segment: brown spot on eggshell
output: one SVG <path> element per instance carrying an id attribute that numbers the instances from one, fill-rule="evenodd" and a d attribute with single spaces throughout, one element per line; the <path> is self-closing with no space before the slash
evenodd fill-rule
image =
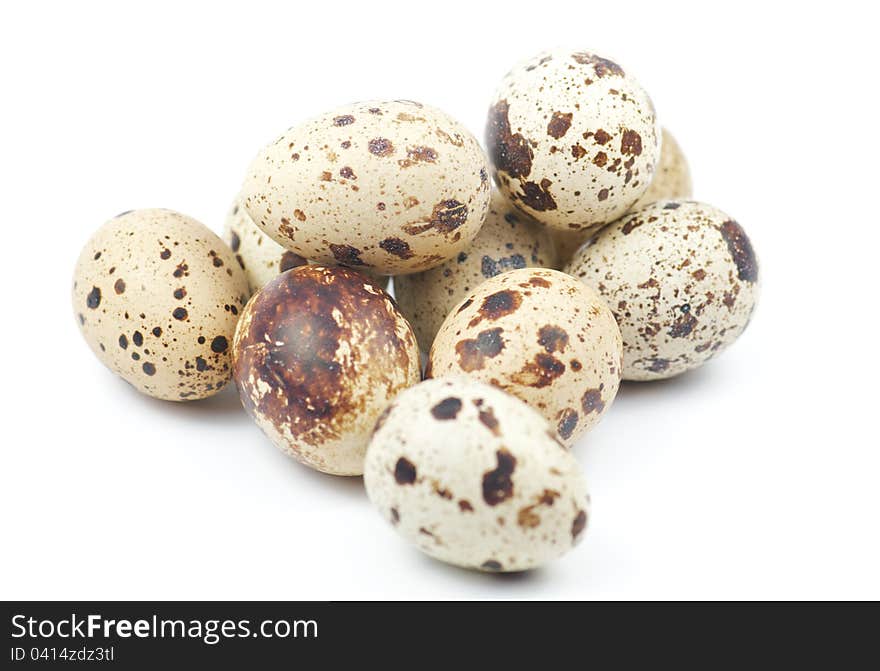
<path id="1" fill-rule="evenodd" d="M 569 337 L 566 331 L 562 328 L 558 326 L 549 324 L 541 327 L 538 332 L 538 344 L 543 347 L 548 354 L 556 352 L 564 352 L 569 342 Z"/>
<path id="2" fill-rule="evenodd" d="M 527 182 L 522 185 L 523 194 L 519 194 L 519 199 L 526 205 L 532 209 L 540 212 L 557 209 L 557 205 L 548 188 L 552 185 L 552 181 L 546 178 L 542 178 L 540 184 L 533 182 Z"/>
<path id="3" fill-rule="evenodd" d="M 486 358 L 494 358 L 504 349 L 504 341 L 501 335 L 503 332 L 503 328 L 495 328 L 482 331 L 473 339 L 460 340 L 454 347 L 458 358 L 459 367 L 466 372 L 482 369 Z"/>
<path id="4" fill-rule="evenodd" d="M 330 243 L 329 247 L 336 261 L 342 265 L 353 266 L 365 266 L 366 264 L 360 257 L 361 251 L 353 246 L 344 244 L 334 244 Z"/>
<path id="5" fill-rule="evenodd" d="M 508 116 L 510 106 L 506 100 L 501 100 L 490 109 L 486 134 L 490 157 L 495 168 L 506 173 L 513 178 L 525 178 L 530 174 L 532 165 L 533 153 L 527 139 L 520 134 L 512 132 Z"/>
<path id="6" fill-rule="evenodd" d="M 400 485 L 409 485 L 415 483 L 417 476 L 417 470 L 414 464 L 402 456 L 396 461 L 394 473 L 395 481 Z"/>
<path id="7" fill-rule="evenodd" d="M 99 307 L 101 300 L 101 291 L 99 287 L 93 286 L 91 290 L 87 296 L 86 304 L 89 309 L 96 309 Z"/>
<path id="8" fill-rule="evenodd" d="M 733 259 L 738 271 L 738 278 L 743 281 L 752 282 L 757 282 L 758 276 L 758 267 L 756 257 L 750 241 L 742 227 L 735 220 L 728 220 L 721 225 L 719 229 L 727 245 L 729 253 Z"/>
<path id="9" fill-rule="evenodd" d="M 629 129 L 623 131 L 621 138 L 620 150 L 622 154 L 629 155 L 634 155 L 639 156 L 642 152 L 642 139 L 637 131 Z"/>
<path id="10" fill-rule="evenodd" d="M 516 466 L 516 459 L 505 447 L 496 451 L 497 466 L 494 470 L 488 471 L 482 477 L 482 489 L 484 501 L 491 506 L 497 505 L 513 496 L 514 488 L 512 476 Z"/>
<path id="11" fill-rule="evenodd" d="M 605 408 L 605 403 L 602 398 L 602 389 L 588 389 L 583 395 L 581 400 L 582 408 L 585 414 L 589 414 L 594 412 L 601 414 Z"/>
<path id="12" fill-rule="evenodd" d="M 571 112 L 567 113 L 564 113 L 556 111 L 553 114 L 547 128 L 547 134 L 555 139 L 561 139 L 569 129 L 571 125 L 573 115 Z"/>
<path id="13" fill-rule="evenodd" d="M 385 138 L 379 137 L 370 140 L 368 143 L 368 149 L 371 154 L 380 157 L 386 157 L 391 155 L 394 151 L 394 147 L 391 141 Z"/>
<path id="14" fill-rule="evenodd" d="M 550 385 L 565 372 L 566 368 L 565 364 L 554 356 L 542 352 L 535 355 L 534 359 L 524 364 L 521 369 L 510 376 L 511 381 L 517 384 L 537 388 L 541 388 Z"/>
<path id="15" fill-rule="evenodd" d="M 431 413 L 434 418 L 438 420 L 452 420 L 456 418 L 462 407 L 462 403 L 461 399 L 453 397 L 447 397 L 431 408 Z"/>
<path id="16" fill-rule="evenodd" d="M 610 60 L 594 54 L 585 52 L 572 53 L 572 58 L 578 63 L 582 65 L 592 65 L 595 73 L 597 77 L 602 78 L 608 76 L 613 76 L 624 77 L 626 72 L 616 63 Z"/>
<path id="17" fill-rule="evenodd" d="M 568 440 L 572 435 L 573 432 L 577 425 L 579 418 L 578 412 L 572 408 L 567 408 L 560 412 L 559 420 L 557 424 L 557 431 L 564 440 Z"/>
<path id="18" fill-rule="evenodd" d="M 378 245 L 387 252 L 402 259 L 409 259 L 414 255 L 408 243 L 400 238 L 396 237 L 391 237 L 383 239 Z"/>
<path id="19" fill-rule="evenodd" d="M 496 320 L 508 315 L 512 314 L 518 310 L 522 302 L 522 296 L 518 291 L 507 289 L 490 294 L 484 298 L 476 316 L 469 322 L 468 327 L 471 328 L 475 326 L 485 319 L 491 321 Z M 464 308 L 464 305 L 459 311 Z"/>
<path id="20" fill-rule="evenodd" d="M 579 510 L 576 515 L 572 523 L 571 532 L 573 543 L 578 541 L 586 527 L 587 523 L 587 516 L 585 510 Z"/>

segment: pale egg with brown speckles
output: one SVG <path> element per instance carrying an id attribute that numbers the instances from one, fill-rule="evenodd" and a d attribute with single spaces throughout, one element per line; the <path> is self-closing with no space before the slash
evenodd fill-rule
<path id="1" fill-rule="evenodd" d="M 437 109 L 410 101 L 363 102 L 342 107 L 292 128 L 260 152 L 250 166 L 242 191 L 242 201 L 254 222 L 283 247 L 313 261 L 371 270 L 378 274 L 396 275 L 430 269 L 457 255 L 475 237 L 486 216 L 489 200 L 488 160 L 474 137 L 459 123 Z"/>
<path id="2" fill-rule="evenodd" d="M 547 229 L 512 207 L 498 191 L 494 191 L 486 220 L 478 235 L 468 248 L 449 261 L 438 267 L 424 272 L 396 277 L 394 284 L 395 298 L 412 325 L 423 349 L 428 351 L 439 328 L 450 311 L 472 290 L 485 280 L 507 271 L 528 267 L 555 267 L 556 253 Z"/>
<path id="3" fill-rule="evenodd" d="M 369 499 L 400 535 L 433 558 L 467 568 L 493 572 L 530 570 L 559 557 L 581 541 L 588 522 L 590 503 L 582 473 L 572 453 L 561 445 L 543 417 L 516 398 L 496 388 L 463 375 L 425 381 L 401 393 L 380 417 L 367 451 L 363 480 Z"/>
<path id="4" fill-rule="evenodd" d="M 465 373 L 492 384 L 520 398 L 539 411 L 554 427 L 565 444 L 570 445 L 582 434 L 597 423 L 610 406 L 618 390 L 621 373 L 621 335 L 613 315 L 598 293 L 568 275 L 555 270 L 527 268 L 501 274 L 482 283 L 453 310 L 441 326 L 431 349 L 426 377 Z"/>
<path id="5" fill-rule="evenodd" d="M 104 224 L 85 245 L 76 265 L 72 298 L 79 327 L 87 342 L 103 364 L 145 394 L 165 400 L 186 401 L 209 397 L 223 388 L 231 377 L 231 345 L 239 314 L 247 300 L 248 288 L 244 274 L 229 247 L 204 225 L 189 217 L 166 209 L 145 209 L 124 213 Z"/>
<path id="6" fill-rule="evenodd" d="M 515 67 L 502 81 L 490 107 L 485 139 L 498 186 L 517 207 L 548 226 L 565 231 L 595 231 L 626 213 L 647 191 L 660 155 L 660 132 L 652 102 L 638 82 L 617 63 L 591 52 L 560 50 L 543 53 Z"/>
<path id="7" fill-rule="evenodd" d="M 743 229 L 734 219 L 715 207 L 693 201 L 661 201 L 629 215 L 600 232 L 590 244 L 580 249 L 565 270 L 597 290 L 613 310 L 621 330 L 624 344 L 623 377 L 628 380 L 651 380 L 671 377 L 701 365 L 726 348 L 741 335 L 751 318 L 758 295 L 758 262 L 750 240 Z"/>
<path id="8" fill-rule="evenodd" d="M 418 346 L 411 328 L 388 294 L 367 277 L 349 268 L 303 265 L 276 276 L 254 295 L 244 310 L 233 343 L 234 377 L 244 408 L 275 445 L 300 462 L 323 472 L 339 475 L 361 475 L 364 455 L 375 420 L 390 400 L 403 389 L 418 382 L 421 374 Z"/>

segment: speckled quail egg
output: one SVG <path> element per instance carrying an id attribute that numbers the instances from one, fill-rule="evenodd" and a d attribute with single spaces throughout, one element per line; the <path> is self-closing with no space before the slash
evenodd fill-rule
<path id="1" fill-rule="evenodd" d="M 441 326 L 431 349 L 426 376 L 438 378 L 448 374 L 467 373 L 517 396 L 539 411 L 556 429 L 562 441 L 568 446 L 588 429 L 595 425 L 611 404 L 618 390 L 621 372 L 621 335 L 610 309 L 596 292 L 568 275 L 554 270 L 527 268 L 508 272 L 485 281 L 456 306 Z"/>
<path id="2" fill-rule="evenodd" d="M 168 209 L 145 209 L 124 213 L 104 224 L 85 245 L 76 264 L 72 300 L 82 334 L 96 355 L 107 367 L 147 395 L 166 400 L 184 401 L 205 398 L 221 390 L 231 377 L 230 348 L 238 316 L 247 299 L 247 280 L 230 250 L 222 240 L 198 221 Z"/>
<path id="3" fill-rule="evenodd" d="M 522 210 L 548 226 L 562 230 L 596 230 L 624 214 L 646 192 L 660 154 L 660 133 L 651 99 L 634 78 L 613 61 L 592 53 L 560 50 L 540 54 L 506 74 L 490 106 L 486 134 L 487 147 L 499 188 Z"/>
<path id="4" fill-rule="evenodd" d="M 403 274 L 432 268 L 457 255 L 475 237 L 485 217 L 489 201 L 488 160 L 474 137 L 460 124 L 438 109 L 407 101 L 357 103 L 340 108 L 294 127 L 260 152 L 250 167 L 242 190 L 243 203 L 255 223 L 282 246 L 306 258 L 324 263 L 371 269 L 380 274 Z"/>
<path id="5" fill-rule="evenodd" d="M 692 183 L 690 169 L 686 158 L 678 142 L 667 129 L 663 127 L 660 159 L 648 189 L 632 209 L 636 210 L 660 200 L 689 199 L 692 195 Z"/>
<path id="6" fill-rule="evenodd" d="M 306 259 L 282 247 L 253 223 L 240 201 L 236 200 L 228 212 L 225 223 L 223 238 L 234 252 L 239 265 L 243 268 L 248 279 L 250 296 L 281 272 L 309 263 Z M 387 288 L 390 278 L 386 276 L 377 276 L 364 269 L 359 270 L 369 276 L 383 289 Z"/>
<path id="7" fill-rule="evenodd" d="M 467 377 L 455 376 L 424 382 L 402 392 L 380 418 L 367 451 L 364 480 L 369 499 L 402 536 L 436 559 L 463 567 L 488 571 L 518 571 L 534 568 L 562 555 L 581 540 L 589 516 L 589 499 L 581 472 L 573 455 L 561 445 L 543 417 L 517 399 L 493 387 Z"/>
<path id="8" fill-rule="evenodd" d="M 758 293 L 758 264 L 750 240 L 739 224 L 725 213 L 709 205 L 688 201 L 661 201 L 629 215 L 600 232 L 591 244 L 581 249 L 565 270 L 599 291 L 614 311 L 623 336 L 624 348 L 623 378 L 629 380 L 650 380 L 674 376 L 700 365 L 735 341 L 749 323 Z"/>
<path id="9" fill-rule="evenodd" d="M 272 442 L 290 456 L 320 471 L 340 475 L 362 474 L 364 453 L 377 417 L 398 392 L 420 380 L 419 352 L 412 329 L 388 295 L 365 276 L 348 268 L 304 265 L 278 275 L 257 292 L 244 309 L 233 343 L 234 378 L 244 407 Z"/>
<path id="10" fill-rule="evenodd" d="M 500 193 L 495 191 L 492 196 L 489 213 L 481 230 L 469 247 L 455 258 L 436 268 L 419 273 L 396 277 L 394 286 L 395 298 L 412 325 L 422 348 L 428 351 L 440 326 L 453 307 L 484 280 L 510 270 L 528 267 L 554 267 L 556 260 L 555 248 L 546 229 L 512 207 Z"/>

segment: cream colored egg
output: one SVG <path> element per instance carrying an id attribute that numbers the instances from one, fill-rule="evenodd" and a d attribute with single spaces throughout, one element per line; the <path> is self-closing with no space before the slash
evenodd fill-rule
<path id="1" fill-rule="evenodd" d="M 361 475 L 364 455 L 376 418 L 399 391 L 420 381 L 419 351 L 411 328 L 388 295 L 364 275 L 345 267 L 300 266 L 273 278 L 248 302 L 236 332 L 234 344 L 234 376 L 243 406 L 273 443 L 292 457 L 317 470 L 338 475 Z"/>
<path id="2" fill-rule="evenodd" d="M 169 209 L 144 209 L 121 214 L 103 225 L 84 246 L 76 266 L 72 299 L 80 330 L 93 351 L 107 367 L 147 395 L 166 400 L 183 401 L 205 398 L 221 390 L 231 377 L 231 346 L 238 316 L 248 297 L 247 281 L 232 252 L 221 239 L 198 221 Z"/>
<path id="3" fill-rule="evenodd" d="M 419 273 L 396 277 L 394 285 L 395 298 L 412 325 L 422 348 L 427 351 L 443 321 L 449 313 L 465 296 L 482 282 L 503 272 L 528 267 L 554 267 L 556 263 L 555 249 L 546 229 L 509 205 L 505 198 L 495 191 L 492 196 L 489 212 L 482 228 L 470 246 L 453 259 L 436 268 Z"/>
<path id="4" fill-rule="evenodd" d="M 597 423 L 610 406 L 618 390 L 621 372 L 621 335 L 609 308 L 596 292 L 569 276 L 554 270 L 527 268 L 508 272 L 485 281 L 451 312 L 439 330 L 431 349 L 426 377 L 465 373 L 492 384 L 520 398 L 539 411 L 556 429 L 563 442 L 568 445 Z"/>
<path id="5" fill-rule="evenodd" d="M 546 52 L 514 68 L 501 82 L 490 108 L 486 133 L 487 146 L 499 188 L 523 211 L 549 226 L 564 231 L 595 231 L 627 212 L 647 190 L 660 154 L 660 131 L 651 99 L 634 78 L 613 61 L 588 52 L 559 50 Z"/>
<path id="6" fill-rule="evenodd" d="M 705 363 L 737 339 L 749 322 L 758 296 L 758 263 L 750 241 L 740 225 L 725 213 L 709 205 L 687 201 L 661 201 L 625 217 L 602 231 L 591 244 L 581 249 L 565 270 L 597 290 L 613 309 L 622 333 L 624 345 L 623 378 L 630 380 L 649 380 L 672 377 Z"/>
<path id="7" fill-rule="evenodd" d="M 631 209 L 635 210 L 640 209 L 649 204 L 662 200 L 689 199 L 692 195 L 692 183 L 690 169 L 686 158 L 679 144 L 675 138 L 667 129 L 662 128 L 662 144 L 659 162 L 647 191 Z"/>
<path id="8" fill-rule="evenodd" d="M 460 124 L 438 109 L 407 101 L 357 103 L 339 108 L 290 129 L 261 152 L 251 165 L 241 193 L 244 205 L 255 223 L 282 246 L 306 258 L 326 264 L 341 264 L 382 274 L 404 274 L 432 268 L 457 255 L 475 237 L 485 217 L 490 198 L 487 159 L 473 136 Z"/>
<path id="9" fill-rule="evenodd" d="M 581 471 L 571 453 L 560 444 L 543 417 L 519 400 L 491 386 L 463 376 L 426 381 L 401 393 L 379 420 L 367 452 L 363 479 L 370 501 L 404 538 L 435 559 L 468 568 L 489 571 L 519 571 L 534 568 L 563 555 L 582 539 L 589 515 L 589 498 Z"/>

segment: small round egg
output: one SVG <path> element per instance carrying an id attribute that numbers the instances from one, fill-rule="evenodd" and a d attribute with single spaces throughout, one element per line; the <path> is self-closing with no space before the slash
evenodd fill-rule
<path id="1" fill-rule="evenodd" d="M 144 209 L 124 213 L 104 224 L 84 246 L 75 268 L 72 300 L 79 327 L 87 342 L 103 364 L 145 394 L 164 400 L 187 401 L 209 397 L 224 387 L 231 375 L 231 344 L 239 314 L 247 299 L 248 289 L 244 274 L 227 245 L 201 223 L 180 213 L 163 209 Z"/>
<path id="2" fill-rule="evenodd" d="M 394 285 L 395 297 L 403 312 L 413 326 L 420 344 L 425 351 L 429 350 L 438 329 L 451 310 L 473 289 L 485 280 L 507 271 L 529 267 L 554 267 L 556 260 L 555 248 L 546 229 L 511 206 L 499 192 L 495 191 L 492 195 L 489 212 L 485 222 L 478 235 L 466 250 L 459 253 L 457 257 L 436 268 L 419 273 L 396 277 Z"/>
<path id="3" fill-rule="evenodd" d="M 435 559 L 467 568 L 496 572 L 528 570 L 562 556 L 582 539 L 588 520 L 590 503 L 582 473 L 574 456 L 559 443 L 544 418 L 519 400 L 494 387 L 461 375 L 426 381 L 402 392 L 379 419 L 365 458 L 364 482 L 369 500 L 404 538 Z"/>
<path id="4" fill-rule="evenodd" d="M 594 231 L 623 215 L 646 193 L 660 154 L 660 132 L 652 102 L 639 83 L 618 64 L 595 53 L 559 50 L 546 52 L 514 68 L 503 79 L 490 107 L 486 132 L 488 152 L 499 188 L 523 211 L 548 226 L 565 231 Z"/>
<path id="5" fill-rule="evenodd" d="M 600 232 L 590 245 L 582 247 L 565 270 L 597 290 L 611 306 L 622 332 L 624 347 L 623 378 L 629 380 L 651 380 L 672 377 L 705 363 L 737 339 L 749 322 L 758 296 L 758 263 L 751 243 L 742 227 L 732 218 L 715 207 L 693 201 L 661 201 L 627 216 Z"/>
<path id="6" fill-rule="evenodd" d="M 689 164 L 679 144 L 675 138 L 667 129 L 663 127 L 660 158 L 649 188 L 632 209 L 637 210 L 660 200 L 689 199 L 692 195 L 692 182 Z"/>
<path id="7" fill-rule="evenodd" d="M 236 200 L 228 212 L 225 223 L 223 238 L 233 251 L 239 264 L 244 270 L 248 280 L 251 296 L 279 273 L 311 262 L 281 246 L 254 224 L 241 202 Z M 390 279 L 386 276 L 377 276 L 361 267 L 360 272 L 371 277 L 376 284 L 386 289 Z"/>
<path id="8" fill-rule="evenodd" d="M 278 275 L 257 292 L 244 309 L 233 343 L 234 378 L 244 407 L 273 443 L 292 457 L 317 470 L 338 475 L 361 475 L 364 453 L 375 421 L 389 401 L 401 390 L 420 381 L 419 351 L 411 328 L 388 295 L 365 276 L 348 268 L 303 265 Z"/>
<path id="9" fill-rule="evenodd" d="M 242 191 L 243 203 L 255 223 L 282 246 L 310 260 L 372 270 L 379 274 L 397 275 L 426 270 L 456 256 L 475 237 L 486 216 L 489 200 L 488 160 L 474 137 L 459 123 L 437 109 L 408 101 L 363 102 L 339 108 L 292 128 L 258 154 L 249 169 Z"/>
<path id="10" fill-rule="evenodd" d="M 618 390 L 621 372 L 621 336 L 612 312 L 596 292 L 568 275 L 554 270 L 525 268 L 508 272 L 485 281 L 456 306 L 441 326 L 431 349 L 426 376 L 437 378 L 450 374 L 467 373 L 513 394 L 539 411 L 555 428 L 561 440 L 568 445 L 597 423 L 610 406 Z"/>

